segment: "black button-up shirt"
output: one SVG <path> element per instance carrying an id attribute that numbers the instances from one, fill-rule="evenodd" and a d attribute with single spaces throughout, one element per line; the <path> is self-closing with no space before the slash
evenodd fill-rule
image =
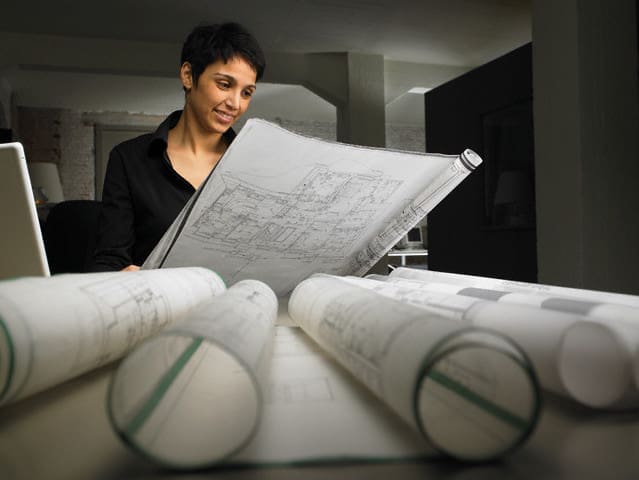
<path id="1" fill-rule="evenodd" d="M 177 110 L 167 117 L 152 134 L 145 134 L 117 145 L 111 152 L 105 176 L 102 198 L 102 210 L 100 218 L 98 240 L 94 258 L 94 271 L 119 270 L 129 265 L 141 265 L 195 191 L 194 187 L 174 170 L 166 153 L 169 130 L 177 124 L 182 112 Z M 224 135 L 229 144 L 236 135 L 230 128 Z"/>

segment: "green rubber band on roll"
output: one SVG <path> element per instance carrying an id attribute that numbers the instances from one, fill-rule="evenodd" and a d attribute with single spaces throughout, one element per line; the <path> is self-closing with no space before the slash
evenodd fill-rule
<path id="1" fill-rule="evenodd" d="M 172 366 L 159 381 L 149 399 L 142 407 L 129 424 L 124 430 L 127 435 L 133 437 L 151 415 L 162 399 L 174 381 L 197 350 L 203 341 L 202 337 L 195 337 Z"/>
<path id="2" fill-rule="evenodd" d="M 437 371 L 432 371 L 426 376 L 457 394 L 463 397 L 481 409 L 491 414 L 495 417 L 516 428 L 524 430 L 529 426 L 530 422 L 520 417 L 501 407 L 473 391 L 467 388 L 460 383 L 445 375 Z"/>
<path id="3" fill-rule="evenodd" d="M 0 330 L 4 335 L 8 349 L 8 362 L 7 375 L 5 383 L 2 387 L 2 389 L 0 392 L 0 405 L 7 394 L 12 382 L 15 368 L 15 350 L 9 330 L 1 316 L 0 318 Z"/>

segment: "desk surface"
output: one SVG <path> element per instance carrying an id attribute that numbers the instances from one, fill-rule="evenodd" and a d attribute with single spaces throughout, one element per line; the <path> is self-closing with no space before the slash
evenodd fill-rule
<path id="1" fill-rule="evenodd" d="M 128 450 L 112 431 L 106 415 L 105 402 L 112 365 L 102 368 L 32 397 L 0 408 L 0 478 L 5 480 L 38 479 L 116 479 L 147 478 L 294 479 L 377 479 L 398 478 L 405 479 L 452 478 L 456 480 L 509 479 L 639 479 L 639 412 L 625 413 L 594 412 L 558 398 L 548 396 L 536 431 L 524 446 L 498 462 L 476 465 L 464 464 L 449 460 L 412 462 L 316 464 L 309 466 L 254 468 L 218 468 L 192 473 L 171 472 L 157 467 Z"/>

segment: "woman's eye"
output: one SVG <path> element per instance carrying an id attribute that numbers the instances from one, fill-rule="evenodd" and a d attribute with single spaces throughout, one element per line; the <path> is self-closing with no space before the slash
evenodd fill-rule
<path id="1" fill-rule="evenodd" d="M 246 90 L 248 91 L 244 91 L 244 96 L 247 98 L 253 97 L 252 96 L 254 92 L 250 90 Z"/>
<path id="2" fill-rule="evenodd" d="M 230 84 L 227 82 L 218 82 L 218 86 L 223 89 L 227 89 L 230 88 Z"/>

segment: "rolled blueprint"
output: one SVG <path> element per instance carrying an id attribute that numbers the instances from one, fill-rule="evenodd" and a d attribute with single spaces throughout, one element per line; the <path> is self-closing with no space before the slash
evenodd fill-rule
<path id="1" fill-rule="evenodd" d="M 30 277 L 0 282 L 0 404 L 11 402 L 52 386 L 117 359 L 143 339 L 169 324 L 180 321 L 194 306 L 226 289 L 222 279 L 211 270 L 195 267 L 152 271 L 94 273 L 90 274 L 68 274 L 42 278 Z"/>
<path id="2" fill-rule="evenodd" d="M 262 393 L 260 382 L 268 362 L 269 348 L 279 303 L 274 293 L 265 283 L 254 280 L 243 280 L 230 287 L 227 291 L 203 304 L 190 314 L 187 320 L 166 330 L 144 342 L 122 361 L 111 381 L 107 404 L 111 425 L 128 446 L 156 462 L 173 468 L 190 469 L 210 466 L 232 455 L 248 442 L 256 430 L 262 411 Z"/>
<path id="3" fill-rule="evenodd" d="M 558 313 L 574 316 L 574 322 L 549 323 L 548 328 L 554 331 L 554 336 L 560 343 L 549 340 L 553 345 L 553 351 L 549 353 L 548 360 L 553 362 L 562 380 L 562 386 L 572 398 L 590 407 L 613 409 L 636 408 L 639 404 L 639 296 L 527 283 L 472 276 L 404 268 L 399 268 L 392 272 L 387 281 L 408 287 L 418 282 L 422 289 L 493 301 L 500 304 L 525 305 L 539 309 L 539 314 L 550 319 L 559 318 Z"/>
<path id="4" fill-rule="evenodd" d="M 544 308 L 573 311 L 577 309 L 582 313 L 587 314 L 594 308 L 593 312 L 606 311 L 606 306 L 612 307 L 623 306 L 639 308 L 639 296 L 600 291 L 514 281 L 493 278 L 400 267 L 392 271 L 388 279 L 400 278 L 416 280 L 421 282 L 446 284 L 459 287 L 464 290 L 464 295 L 472 295 L 474 290 L 476 295 L 491 295 L 503 301 L 510 300 L 519 303 L 530 303 Z M 624 313 L 635 319 L 639 319 L 637 310 L 625 310 Z M 613 310 L 618 317 L 622 310 Z M 509 293 L 525 294 L 518 297 Z M 605 316 L 607 313 L 599 313 L 595 316 Z"/>
<path id="5" fill-rule="evenodd" d="M 567 389 L 574 398 L 581 399 L 586 405 L 597 408 L 639 408 L 639 329 L 636 325 L 618 321 L 606 321 L 587 318 L 572 325 L 562 333 L 561 343 L 557 358 L 558 369 Z"/>
<path id="6" fill-rule="evenodd" d="M 310 336 L 408 423 L 421 432 L 430 443 L 442 452 L 459 459 L 474 461 L 496 458 L 519 445 L 529 436 L 537 420 L 540 398 L 535 375 L 525 355 L 513 342 L 497 333 L 452 321 L 416 306 L 394 300 L 346 282 L 340 276 L 316 275 L 297 285 L 289 301 L 289 315 Z"/>
<path id="7" fill-rule="evenodd" d="M 543 388 L 565 396 L 570 396 L 557 369 L 556 357 L 561 344 L 561 335 L 566 328 L 578 321 L 579 317 L 557 312 L 547 312 L 528 306 L 504 304 L 438 291 L 429 291 L 428 286 L 413 282 L 382 282 L 366 278 L 344 277 L 344 281 L 374 291 L 379 294 L 419 307 L 448 319 L 465 324 L 492 329 L 506 335 L 517 343 L 527 354 L 531 360 Z"/>

